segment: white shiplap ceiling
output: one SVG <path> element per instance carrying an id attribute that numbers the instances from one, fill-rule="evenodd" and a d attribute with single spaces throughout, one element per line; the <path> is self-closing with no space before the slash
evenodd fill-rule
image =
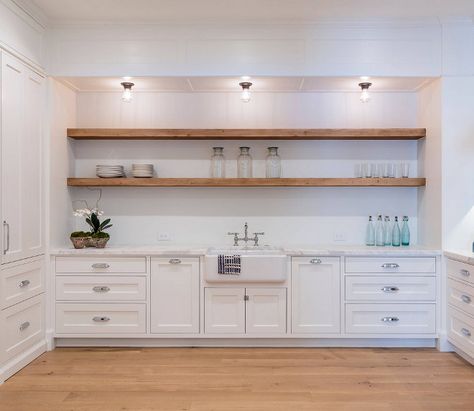
<path id="1" fill-rule="evenodd" d="M 132 78 L 108 77 L 60 77 L 59 80 L 82 92 L 121 92 L 121 81 L 131 81 L 135 83 L 133 91 L 184 92 L 240 92 L 239 82 L 243 80 L 238 77 L 136 77 Z M 321 92 L 325 91 L 354 92 L 360 91 L 358 83 L 362 81 L 360 77 L 252 77 L 252 92 Z M 434 79 L 425 77 L 373 77 L 368 80 L 373 83 L 370 91 L 379 92 L 415 92 Z"/>
<path id="2" fill-rule="evenodd" d="M 474 16 L 474 0 L 468 0 L 273 0 L 106 0 L 32 0 L 51 20 L 59 22 L 87 21 L 132 22 L 245 22 L 252 21 L 272 23 L 282 21 L 314 21 L 320 19 L 371 19 L 375 18 L 398 19 L 439 18 L 447 17 Z"/>

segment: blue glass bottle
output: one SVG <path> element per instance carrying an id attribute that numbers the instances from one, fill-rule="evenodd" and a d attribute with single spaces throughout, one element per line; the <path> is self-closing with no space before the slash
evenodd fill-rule
<path id="1" fill-rule="evenodd" d="M 409 246 L 410 244 L 410 232 L 408 224 L 408 218 L 409 217 L 405 216 L 403 218 L 403 223 L 401 233 L 401 242 L 402 246 Z"/>
<path id="2" fill-rule="evenodd" d="M 393 246 L 397 247 L 400 246 L 400 236 L 401 238 L 400 228 L 398 222 L 398 218 L 399 217 L 395 216 L 395 220 L 393 225 L 392 234 L 392 246 Z"/>
<path id="3" fill-rule="evenodd" d="M 369 220 L 367 225 L 366 234 L 366 245 L 369 246 L 374 246 L 375 244 L 375 231 L 372 219 L 372 216 L 369 216 Z"/>

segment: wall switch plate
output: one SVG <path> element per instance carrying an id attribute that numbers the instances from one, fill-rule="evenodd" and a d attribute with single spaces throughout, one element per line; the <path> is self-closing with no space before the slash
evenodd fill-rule
<path id="1" fill-rule="evenodd" d="M 337 232 L 335 233 L 334 234 L 334 241 L 337 242 L 344 242 L 346 241 L 346 237 L 345 233 L 341 232 Z"/>
<path id="2" fill-rule="evenodd" d="M 159 232 L 158 235 L 158 241 L 171 241 L 171 237 L 169 233 L 167 232 Z"/>

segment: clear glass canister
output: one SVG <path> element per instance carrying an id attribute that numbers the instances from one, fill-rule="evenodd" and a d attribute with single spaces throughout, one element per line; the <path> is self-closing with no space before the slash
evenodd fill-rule
<path id="1" fill-rule="evenodd" d="M 225 178 L 225 158 L 223 154 L 223 147 L 213 147 L 213 154 L 211 157 L 211 177 L 214 178 Z"/>
<path id="2" fill-rule="evenodd" d="M 281 159 L 278 153 L 278 147 L 268 147 L 269 152 L 266 158 L 266 178 L 281 178 Z"/>
<path id="3" fill-rule="evenodd" d="M 238 157 L 237 161 L 238 177 L 241 178 L 251 178 L 252 176 L 252 157 L 251 157 L 249 152 L 250 148 L 248 147 L 240 147 L 240 154 Z"/>

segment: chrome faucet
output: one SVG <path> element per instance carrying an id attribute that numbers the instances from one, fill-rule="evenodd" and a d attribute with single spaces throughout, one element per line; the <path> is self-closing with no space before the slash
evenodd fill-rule
<path id="1" fill-rule="evenodd" d="M 237 232 L 229 232 L 228 235 L 232 235 L 234 238 L 234 246 L 238 246 L 239 245 L 239 241 L 244 241 L 246 246 L 248 242 L 249 241 L 254 241 L 254 246 L 257 247 L 259 239 L 258 235 L 263 235 L 266 233 L 262 232 L 257 232 L 253 233 L 253 237 L 249 237 L 248 234 L 248 224 L 249 223 L 245 222 L 244 229 L 244 237 L 239 237 L 239 233 Z"/>

